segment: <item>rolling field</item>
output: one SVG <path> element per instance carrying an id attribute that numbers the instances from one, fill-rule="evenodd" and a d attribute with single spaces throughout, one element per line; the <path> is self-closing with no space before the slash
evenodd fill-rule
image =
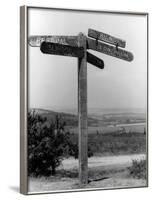
<path id="1" fill-rule="evenodd" d="M 121 132 L 121 130 L 124 126 L 124 131 L 127 133 L 131 132 L 138 133 L 136 132 L 140 133 L 143 133 L 146 126 L 146 124 L 145 123 L 142 123 L 138 124 L 122 124 L 121 126 L 121 124 L 114 126 L 110 125 L 108 126 L 88 126 L 88 134 L 102 134 L 114 132 Z M 76 127 L 67 127 L 68 130 L 72 133 L 77 134 L 78 132 L 78 128 Z"/>
<path id="2" fill-rule="evenodd" d="M 94 155 L 98 155 L 105 156 L 103 155 L 109 156 L 114 155 L 135 154 L 146 153 L 146 135 L 143 133 L 133 132 L 125 134 L 117 133 L 118 132 L 113 132 L 111 133 L 102 134 L 98 134 L 90 133 L 88 136 L 88 144 L 90 148 Z M 72 141 L 77 143 L 78 141 L 78 136 L 77 134 L 73 134 L 70 136 Z"/>

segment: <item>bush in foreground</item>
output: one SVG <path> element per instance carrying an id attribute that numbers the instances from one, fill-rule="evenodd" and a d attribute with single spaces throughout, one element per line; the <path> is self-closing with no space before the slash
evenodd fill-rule
<path id="1" fill-rule="evenodd" d="M 146 165 L 146 161 L 145 159 L 143 160 L 139 160 L 141 161 L 135 160 L 132 161 L 132 166 L 128 168 L 130 175 L 135 178 L 142 179 L 146 179 L 147 174 L 145 173 L 147 172 L 146 167 L 147 163 Z"/>
<path id="2" fill-rule="evenodd" d="M 47 176 L 51 174 L 54 175 L 56 174 L 56 169 L 61 163 L 64 157 L 73 156 L 76 158 L 78 157 L 78 144 L 73 143 L 70 138 L 70 132 L 66 131 L 65 128 L 66 124 L 62 119 L 61 117 L 57 115 L 51 122 L 48 122 L 46 118 L 33 111 L 28 113 L 28 173 L 29 175 L 40 176 L 42 175 Z M 93 155 L 89 147 L 89 156 Z"/>
<path id="3" fill-rule="evenodd" d="M 30 112 L 28 115 L 28 169 L 29 175 L 32 174 L 36 176 L 41 175 L 45 175 L 54 174 L 56 173 L 56 169 L 60 164 L 68 148 L 69 138 L 69 132 L 64 131 L 65 122 L 63 122 L 61 118 L 58 116 L 50 123 L 47 122 L 47 119 L 34 112 Z"/>

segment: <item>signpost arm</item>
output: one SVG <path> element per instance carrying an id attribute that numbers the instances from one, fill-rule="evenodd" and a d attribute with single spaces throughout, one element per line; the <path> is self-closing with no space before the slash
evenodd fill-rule
<path id="1" fill-rule="evenodd" d="M 87 121 L 87 60 L 86 41 L 86 36 L 81 33 L 80 33 L 78 37 L 78 41 L 80 46 L 83 46 L 84 50 L 84 57 L 80 58 L 78 58 L 78 121 L 79 139 L 79 181 L 81 186 L 87 184 L 88 184 L 88 140 Z"/>

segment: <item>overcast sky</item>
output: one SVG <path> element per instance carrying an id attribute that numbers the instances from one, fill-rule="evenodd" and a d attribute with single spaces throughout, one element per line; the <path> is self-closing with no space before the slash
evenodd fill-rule
<path id="1" fill-rule="evenodd" d="M 99 13 L 64 11 L 41 9 L 29 9 L 29 35 L 78 35 L 79 31 L 87 35 L 88 33 L 88 27 L 120 38 L 126 40 L 126 50 L 131 51 L 134 56 L 134 60 L 129 62 L 113 57 L 94 51 L 88 50 L 93 54 L 104 60 L 105 67 L 102 71 L 88 63 L 88 108 L 142 108 L 146 107 L 147 98 L 146 100 L 147 86 L 146 88 L 147 74 L 147 21 L 146 16 L 142 15 Z M 41 53 L 39 48 L 29 46 L 29 61 L 28 65 L 29 69 L 29 108 L 47 108 L 51 109 L 58 108 L 77 108 L 77 58 L 44 54 Z"/>

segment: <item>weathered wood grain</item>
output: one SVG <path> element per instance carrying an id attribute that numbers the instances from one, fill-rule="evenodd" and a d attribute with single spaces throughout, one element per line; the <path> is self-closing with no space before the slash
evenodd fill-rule
<path id="1" fill-rule="evenodd" d="M 28 42 L 30 46 L 35 47 L 40 47 L 41 43 L 45 41 L 46 42 L 51 42 L 60 44 L 74 46 L 74 47 L 78 47 L 78 36 L 31 36 L 28 38 Z"/>
<path id="2" fill-rule="evenodd" d="M 104 67 L 104 61 L 101 59 L 100 59 L 92 54 L 88 52 L 87 53 L 87 62 L 101 69 L 105 68 Z"/>
<path id="3" fill-rule="evenodd" d="M 128 61 L 132 61 L 133 59 L 133 54 L 130 52 L 117 48 L 117 49 L 113 46 L 103 43 L 98 41 L 99 42 L 95 42 L 97 41 L 89 38 L 87 38 L 87 48 L 90 49 L 106 54 L 114 57 Z"/>
<path id="4" fill-rule="evenodd" d="M 120 47 L 125 48 L 126 44 L 126 42 L 124 40 L 117 38 L 105 33 L 97 31 L 92 29 L 88 29 L 88 36 L 93 38 L 96 39 L 109 43 L 114 45 L 118 45 Z"/>
<path id="5" fill-rule="evenodd" d="M 87 118 L 87 61 L 86 40 L 86 36 L 81 33 L 79 35 L 79 45 L 82 46 L 83 46 L 85 54 L 84 53 L 84 57 L 78 59 L 78 121 L 79 139 L 79 178 L 80 186 L 87 184 L 88 184 L 88 137 Z"/>
<path id="6" fill-rule="evenodd" d="M 41 52 L 47 54 L 58 55 L 67 56 L 76 57 L 80 58 L 84 56 L 84 48 L 82 47 L 73 47 L 68 45 L 64 45 L 55 43 L 47 42 L 42 42 L 41 46 L 40 47 Z"/>

